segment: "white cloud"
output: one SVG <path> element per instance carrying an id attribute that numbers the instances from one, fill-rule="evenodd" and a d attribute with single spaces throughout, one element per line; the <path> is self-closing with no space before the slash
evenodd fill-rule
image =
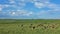
<path id="1" fill-rule="evenodd" d="M 16 16 L 16 14 L 15 10 L 8 10 L 8 12 L 7 13 L 11 16 Z"/>
<path id="2" fill-rule="evenodd" d="M 36 7 L 41 8 L 45 6 L 44 3 L 50 3 L 48 1 L 50 0 L 18 0 L 14 1 L 16 0 L 10 0 L 11 3 L 14 3 L 20 6 L 24 7 L 26 4 L 26 2 L 31 2 L 32 3 L 33 2 L 34 3 Z M 19 2 L 15 2 L 17 1 L 18 1 Z"/>
<path id="3" fill-rule="evenodd" d="M 24 10 L 23 10 L 20 11 L 16 13 L 20 14 L 18 15 L 25 16 L 30 16 L 34 13 L 30 11 L 29 12 Z"/>
<path id="4" fill-rule="evenodd" d="M 51 1 L 49 0 L 29 0 L 33 3 L 37 2 L 41 2 L 45 3 Z"/>
<path id="5" fill-rule="evenodd" d="M 27 4 L 21 2 L 18 3 L 19 6 L 23 7 Z"/>
<path id="6" fill-rule="evenodd" d="M 35 0 L 35 2 L 33 2 L 35 6 L 35 7 L 40 8 L 42 8 L 47 7 L 50 2 L 48 1 L 50 0 Z"/>
<path id="7" fill-rule="evenodd" d="M 48 13 L 50 12 L 44 10 L 37 12 L 37 14 L 38 16 L 50 14 Z"/>
<path id="8" fill-rule="evenodd" d="M 35 2 L 34 3 L 35 7 L 40 8 L 46 8 L 47 7 L 51 9 L 54 9 L 58 8 L 58 5 L 50 2 L 50 0 L 43 0 L 45 1 L 41 0 L 34 0 Z M 40 1 L 41 2 L 36 2 L 36 1 Z M 59 8 L 60 8 L 60 7 L 59 6 Z"/>
<path id="9" fill-rule="evenodd" d="M 47 7 L 51 9 L 51 11 L 55 12 L 56 11 L 60 11 L 60 6 L 56 4 L 50 3 Z"/>
<path id="10" fill-rule="evenodd" d="M 34 3 L 37 8 L 41 8 L 45 7 L 44 3 L 36 2 Z"/>
<path id="11" fill-rule="evenodd" d="M 60 10 L 56 9 L 57 10 L 53 9 L 55 10 L 45 10 L 47 11 L 43 10 L 41 11 L 36 13 L 38 17 L 39 16 L 52 16 L 53 18 L 53 14 L 54 15 L 58 16 L 56 14 L 60 15 L 58 14 L 60 14 Z"/>
<path id="12" fill-rule="evenodd" d="M 46 6 L 49 8 L 54 8 L 52 9 L 57 8 L 57 5 L 52 3 L 51 3 L 50 3 Z"/>
<path id="13" fill-rule="evenodd" d="M 2 11 L 2 8 L 0 8 L 0 11 Z"/>
<path id="14" fill-rule="evenodd" d="M 11 11 L 9 12 L 11 16 L 29 16 L 33 15 L 33 12 L 31 11 L 27 12 L 29 11 L 23 10 L 18 10 L 16 11 Z"/>
<path id="15" fill-rule="evenodd" d="M 0 11 L 2 11 L 3 7 L 4 6 L 0 5 Z"/>
<path id="16" fill-rule="evenodd" d="M 15 2 L 15 0 L 9 0 L 10 2 L 8 3 L 14 4 Z"/>
<path id="17" fill-rule="evenodd" d="M 33 15 L 33 12 L 30 12 L 26 13 L 27 16 L 29 16 Z"/>
<path id="18" fill-rule="evenodd" d="M 13 15 L 17 14 L 15 12 L 11 12 L 12 16 Z"/>
<path id="19" fill-rule="evenodd" d="M 25 0 L 20 0 L 21 2 L 25 2 Z"/>
<path id="20" fill-rule="evenodd" d="M 26 4 L 25 0 L 10 0 L 9 4 L 10 3 L 12 5 L 13 5 L 17 7 L 24 7 Z"/>
<path id="21" fill-rule="evenodd" d="M 43 11 L 38 12 L 37 15 L 40 15 L 38 16 L 43 15 L 47 15 L 52 13 L 56 14 L 58 11 L 60 14 L 60 5 L 55 4 L 50 2 L 51 1 L 44 1 L 46 2 L 43 1 L 41 2 L 34 2 L 35 7 L 39 8 L 40 9 L 41 8 L 49 8 L 50 10 L 47 9 L 46 11 L 43 9 L 41 10 Z M 36 1 L 38 0 L 34 0 Z"/>
<path id="22" fill-rule="evenodd" d="M 9 7 L 11 5 L 6 4 L 2 6 L 6 7 Z"/>

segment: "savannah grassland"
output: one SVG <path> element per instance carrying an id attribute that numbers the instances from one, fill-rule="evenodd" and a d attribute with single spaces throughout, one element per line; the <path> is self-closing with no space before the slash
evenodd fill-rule
<path id="1" fill-rule="evenodd" d="M 55 20 L 51 19 L 45 19 L 47 20 L 43 19 L 0 19 L 0 34 L 60 34 L 60 20 L 56 19 Z"/>

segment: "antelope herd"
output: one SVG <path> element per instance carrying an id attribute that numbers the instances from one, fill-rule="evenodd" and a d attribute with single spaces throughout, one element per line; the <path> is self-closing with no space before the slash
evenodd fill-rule
<path id="1" fill-rule="evenodd" d="M 35 24 L 31 24 L 28 26 L 27 24 L 28 27 L 34 29 L 39 27 L 43 27 L 44 29 L 51 28 L 49 29 L 54 29 L 60 26 L 58 25 L 60 24 L 41 24 L 33 25 Z M 23 25 L 22 23 L 21 27 L 25 26 Z"/>

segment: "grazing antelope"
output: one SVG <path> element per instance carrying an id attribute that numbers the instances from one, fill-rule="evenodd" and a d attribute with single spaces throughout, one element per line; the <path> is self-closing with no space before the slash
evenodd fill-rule
<path id="1" fill-rule="evenodd" d="M 32 25 L 31 23 L 29 27 L 32 28 L 33 23 Z"/>
<path id="2" fill-rule="evenodd" d="M 44 25 L 40 24 L 38 25 L 37 26 L 37 27 L 42 26 Z"/>
<path id="3" fill-rule="evenodd" d="M 33 26 L 33 29 L 35 29 L 35 26 Z"/>
<path id="4" fill-rule="evenodd" d="M 23 24 L 20 26 L 23 27 Z"/>

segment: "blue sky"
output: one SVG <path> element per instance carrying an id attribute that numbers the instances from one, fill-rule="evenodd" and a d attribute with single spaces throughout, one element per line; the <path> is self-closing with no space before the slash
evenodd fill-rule
<path id="1" fill-rule="evenodd" d="M 7 18 L 10 19 L 60 19 L 60 0 L 0 0 L 0 18 L 7 19 Z"/>

